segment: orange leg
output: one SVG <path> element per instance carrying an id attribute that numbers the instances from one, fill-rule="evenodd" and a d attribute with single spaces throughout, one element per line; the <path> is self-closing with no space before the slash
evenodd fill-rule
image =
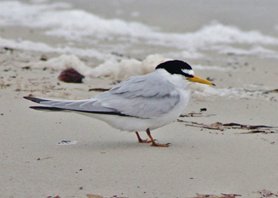
<path id="1" fill-rule="evenodd" d="M 147 129 L 146 132 L 150 139 L 152 143 L 151 146 L 160 147 L 169 147 L 170 143 L 163 144 L 157 143 L 156 143 L 154 138 L 153 140 L 153 136 L 152 138 L 151 133 L 149 129 Z"/>
<path id="2" fill-rule="evenodd" d="M 135 132 L 138 140 L 138 143 L 150 143 L 151 141 L 147 139 L 143 140 L 140 136 L 138 132 L 137 131 Z"/>

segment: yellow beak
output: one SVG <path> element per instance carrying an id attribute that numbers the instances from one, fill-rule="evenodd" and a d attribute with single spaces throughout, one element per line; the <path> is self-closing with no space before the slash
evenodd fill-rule
<path id="1" fill-rule="evenodd" d="M 192 76 L 194 77 L 190 77 L 186 79 L 192 82 L 195 82 L 203 84 L 206 84 L 210 86 L 215 86 L 215 84 L 208 80 L 204 79 L 201 79 L 203 78 L 196 76 Z"/>

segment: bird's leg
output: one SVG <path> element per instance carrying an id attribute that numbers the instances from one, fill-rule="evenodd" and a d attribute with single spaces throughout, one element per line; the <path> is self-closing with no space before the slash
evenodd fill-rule
<path id="1" fill-rule="evenodd" d="M 146 132 L 150 139 L 152 143 L 151 146 L 160 147 L 169 147 L 170 143 L 163 144 L 157 143 L 156 143 L 154 138 L 153 140 L 153 136 L 152 138 L 151 133 L 149 129 L 147 129 Z"/>
<path id="2" fill-rule="evenodd" d="M 143 140 L 140 136 L 138 132 L 137 131 L 135 132 L 139 143 L 149 143 L 153 141 L 147 139 Z"/>

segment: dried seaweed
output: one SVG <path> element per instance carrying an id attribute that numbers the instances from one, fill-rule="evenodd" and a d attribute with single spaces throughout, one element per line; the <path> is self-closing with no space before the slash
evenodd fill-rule
<path id="1" fill-rule="evenodd" d="M 4 89 L 10 87 L 11 85 L 12 84 L 7 84 L 0 82 L 0 89 Z"/>
<path id="2" fill-rule="evenodd" d="M 276 193 L 274 193 L 268 190 L 265 189 L 263 190 L 256 192 L 260 194 L 260 198 L 277 198 L 278 196 L 278 192 Z"/>
<path id="3" fill-rule="evenodd" d="M 205 116 L 201 113 L 191 112 L 192 113 L 184 114 L 180 115 L 180 117 L 203 117 Z"/>
<path id="4" fill-rule="evenodd" d="M 207 108 L 200 108 L 200 111 L 198 112 L 191 112 L 187 114 L 183 114 L 179 116 L 182 117 L 208 117 L 215 116 L 215 114 L 206 114 L 202 113 L 207 111 Z"/>
<path id="5" fill-rule="evenodd" d="M 223 131 L 229 129 L 248 130 L 244 132 L 241 133 L 244 134 L 252 134 L 261 133 L 265 134 L 274 133 L 278 133 L 278 127 L 263 125 L 249 125 L 231 122 L 232 123 L 226 123 L 216 122 L 211 124 L 207 124 L 189 121 L 178 119 L 178 122 L 182 122 L 185 123 L 186 126 L 196 127 L 206 129 L 216 130 Z"/>
<path id="6" fill-rule="evenodd" d="M 104 197 L 99 195 L 93 194 L 87 194 L 87 198 L 104 198 Z"/>
<path id="7" fill-rule="evenodd" d="M 99 195 L 93 194 L 87 194 L 87 198 L 106 198 L 104 197 Z M 109 198 L 127 198 L 129 197 L 124 197 L 116 195 L 114 195 L 111 197 Z"/>
<path id="8" fill-rule="evenodd" d="M 268 90 L 263 92 L 263 94 L 276 93 L 278 93 L 278 89 L 274 89 L 272 90 Z"/>
<path id="9" fill-rule="evenodd" d="M 203 194 L 196 194 L 198 195 L 192 198 L 235 198 L 240 196 L 242 195 L 236 194 L 226 194 L 222 193 L 221 195 L 217 195 Z"/>

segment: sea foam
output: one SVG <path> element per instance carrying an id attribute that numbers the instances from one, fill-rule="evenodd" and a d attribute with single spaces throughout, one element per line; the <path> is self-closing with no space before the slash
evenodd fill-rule
<path id="1" fill-rule="evenodd" d="M 0 4 L 0 26 L 18 26 L 43 29 L 46 35 L 58 37 L 62 37 L 75 42 L 79 41 L 87 44 L 99 42 L 103 43 L 103 41 L 108 42 L 110 41 L 114 44 L 120 43 L 122 45 L 132 46 L 134 44 L 143 43 L 146 45 L 156 45 L 180 49 L 185 52 L 197 52 L 201 50 L 212 50 L 217 46 L 222 45 L 230 47 L 235 44 L 256 45 L 278 45 L 278 38 L 263 34 L 256 30 L 244 31 L 235 26 L 222 24 L 218 22 L 212 22 L 202 27 L 194 32 L 187 32 L 171 33 L 161 31 L 157 28 L 152 27 L 136 21 L 127 21 L 115 18 L 111 19 L 104 18 L 89 12 L 79 9 L 74 8 L 70 3 L 39 3 L 33 4 L 16 1 L 2 1 Z"/>
<path id="2" fill-rule="evenodd" d="M 135 59 L 111 59 L 113 58 L 108 59 L 102 63 L 94 66 L 89 66 L 84 62 L 74 55 L 63 55 L 56 57 L 50 58 L 49 60 L 45 61 L 36 62 L 32 63 L 32 67 L 44 67 L 51 68 L 57 70 L 62 70 L 68 68 L 73 68 L 75 69 L 84 75 L 89 78 L 108 78 L 114 80 L 122 80 L 126 79 L 131 76 L 138 75 L 142 75 L 153 71 L 158 64 L 168 59 L 158 54 L 154 54 L 148 56 L 142 61 Z"/>

